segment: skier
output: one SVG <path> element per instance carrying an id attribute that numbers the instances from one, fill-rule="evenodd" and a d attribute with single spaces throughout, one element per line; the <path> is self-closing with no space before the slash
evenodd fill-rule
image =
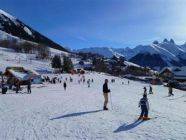
<path id="1" fill-rule="evenodd" d="M 145 86 L 144 89 L 144 94 L 147 95 L 147 90 Z"/>
<path id="2" fill-rule="evenodd" d="M 143 120 L 147 120 L 151 119 L 148 117 L 149 105 L 148 99 L 146 93 L 145 95 L 144 93 L 143 98 L 141 98 L 139 103 L 139 107 L 141 107 L 141 114 L 139 118 L 138 119 L 138 120 L 143 119 Z"/>
<path id="3" fill-rule="evenodd" d="M 64 90 L 66 90 L 67 85 L 65 81 L 64 82 L 63 84 Z"/>
<path id="4" fill-rule="evenodd" d="M 90 79 L 88 79 L 87 82 L 88 87 L 90 87 Z"/>
<path id="5" fill-rule="evenodd" d="M 152 87 L 150 84 L 149 89 L 149 94 L 153 94 Z"/>
<path id="6" fill-rule="evenodd" d="M 20 89 L 20 84 L 19 80 L 16 80 L 15 84 L 16 88 L 16 92 L 17 94 Z"/>
<path id="7" fill-rule="evenodd" d="M 104 103 L 103 110 L 108 110 L 107 106 L 108 102 L 108 94 L 110 91 L 110 89 L 108 89 L 108 79 L 105 79 L 105 83 L 103 85 L 103 89 Z"/>
<path id="8" fill-rule="evenodd" d="M 31 80 L 29 78 L 27 88 L 27 92 L 31 94 Z"/>
<path id="9" fill-rule="evenodd" d="M 168 96 L 174 96 L 173 91 L 173 89 L 171 85 L 170 84 L 168 85 L 169 91 Z"/>
<path id="10" fill-rule="evenodd" d="M 70 82 L 73 82 L 73 80 L 71 76 L 70 78 Z"/>
<path id="11" fill-rule="evenodd" d="M 128 79 L 128 86 L 130 82 L 129 81 Z"/>

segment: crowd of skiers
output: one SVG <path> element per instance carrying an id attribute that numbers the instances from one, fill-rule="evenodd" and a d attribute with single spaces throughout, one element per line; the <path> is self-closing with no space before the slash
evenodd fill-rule
<path id="1" fill-rule="evenodd" d="M 139 102 L 139 106 L 141 109 L 141 114 L 140 114 L 138 119 L 141 120 L 149 120 L 150 118 L 148 116 L 149 108 L 149 104 L 147 96 L 147 89 L 148 88 L 144 87 L 143 97 L 141 98 Z M 47 82 L 51 84 L 62 83 L 63 80 L 63 87 L 65 91 L 67 88 L 67 84 L 68 78 L 63 79 L 63 77 L 55 76 L 51 78 L 48 76 L 43 76 L 43 82 Z M 104 96 L 103 110 L 108 110 L 109 92 L 111 95 L 111 91 L 108 87 L 108 84 L 109 80 L 107 79 L 105 79 L 103 86 L 103 98 Z M 91 85 L 94 81 L 93 79 L 88 79 L 86 80 L 84 75 L 79 75 L 80 79 L 79 77 L 78 84 L 83 83 L 84 85 L 86 82 L 89 89 Z M 21 85 L 19 81 L 17 80 L 15 83 L 15 90 L 17 94 L 20 91 L 21 87 Z M 32 83 L 31 79 L 29 79 L 26 84 L 27 84 L 27 93 L 31 93 L 31 83 Z M 174 96 L 172 87 L 169 83 L 168 86 L 168 96 Z M 149 85 L 149 89 L 148 92 L 149 94 L 153 94 L 153 90 L 151 85 Z M 73 79 L 70 75 L 69 80 L 69 82 L 73 82 Z M 115 79 L 111 79 L 111 83 L 115 83 Z M 127 83 L 130 84 L 129 80 L 128 79 Z M 122 82 L 122 86 L 124 83 L 125 82 Z M 3 87 L 2 89 L 2 94 L 3 92 Z M 111 99 L 111 96 L 110 97 Z"/>

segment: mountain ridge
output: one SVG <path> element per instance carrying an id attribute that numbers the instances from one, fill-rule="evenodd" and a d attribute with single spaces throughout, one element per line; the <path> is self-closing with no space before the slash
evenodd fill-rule
<path id="1" fill-rule="evenodd" d="M 1 9 L 0 10 L 0 30 L 1 30 L 7 33 L 20 38 L 21 39 L 22 39 L 34 42 L 41 44 L 43 44 L 55 49 L 68 52 L 68 50 L 60 45 L 56 43 L 47 37 L 43 35 L 37 31 L 33 29 L 29 26 L 25 24 L 17 18 L 6 12 Z"/>
<path id="2" fill-rule="evenodd" d="M 185 60 L 186 62 L 186 44 L 181 45 L 177 45 L 173 39 L 169 39 L 171 40 L 165 39 L 161 42 L 155 41 L 151 44 L 149 45 L 139 45 L 133 48 L 132 49 L 128 47 L 126 48 L 117 48 L 99 47 L 101 48 L 96 47 L 92 48 L 88 48 L 76 50 L 78 52 L 88 52 L 97 53 L 102 55 L 106 57 L 111 57 L 116 54 L 124 57 L 128 60 L 132 60 L 132 62 L 140 65 L 141 63 L 139 62 L 141 57 L 141 61 L 145 61 L 146 56 L 147 52 L 149 54 L 148 57 L 149 59 L 156 59 L 160 58 L 162 59 L 160 64 L 162 64 L 158 69 L 163 67 L 166 66 L 182 66 L 186 65 Z M 141 66 L 149 66 L 149 67 L 157 69 L 157 65 L 156 67 L 153 67 L 153 65 L 145 63 L 146 64 Z M 156 56 L 152 56 L 155 54 L 156 54 Z M 152 62 L 156 62 L 153 60 L 152 60 Z"/>

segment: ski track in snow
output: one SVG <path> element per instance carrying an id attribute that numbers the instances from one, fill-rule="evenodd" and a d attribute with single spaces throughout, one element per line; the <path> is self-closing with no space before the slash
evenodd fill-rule
<path id="1" fill-rule="evenodd" d="M 0 95 L 0 139 L 7 140 L 25 140 L 23 139 L 32 140 L 50 140 L 56 139 L 58 140 L 79 139 L 83 140 L 88 139 L 112 140 L 114 139 L 119 140 L 123 139 L 130 140 L 136 139 L 143 140 L 145 139 L 154 140 L 177 139 L 182 140 L 186 139 L 186 114 L 185 104 L 184 102 L 186 97 L 184 92 L 179 90 L 174 90 L 175 96 L 163 98 L 167 96 L 168 88 L 161 86 L 153 86 L 154 95 L 148 95 L 150 106 L 150 112 L 149 116 L 152 117 L 152 120 L 143 122 L 135 122 L 140 112 L 138 106 L 138 102 L 142 95 L 143 91 L 143 86 L 149 86 L 138 82 L 130 81 L 130 85 L 121 85 L 122 80 L 127 84 L 127 79 L 116 78 L 116 83 L 109 83 L 109 87 L 111 90 L 113 109 L 109 106 L 110 111 L 102 111 L 103 100 L 102 91 L 102 85 L 105 78 L 110 79 L 114 77 L 95 73 L 93 74 L 86 74 L 86 78 L 94 78 L 94 82 L 89 89 L 86 83 L 77 84 L 79 77 L 76 75 L 72 76 L 74 80 L 72 83 L 67 82 L 67 91 L 63 90 L 62 84 L 57 84 L 33 85 L 32 94 L 16 94 L 9 91 L 9 93 L 5 95 Z M 65 74 L 64 78 L 70 76 Z M 22 92 L 26 92 L 25 88 Z"/>

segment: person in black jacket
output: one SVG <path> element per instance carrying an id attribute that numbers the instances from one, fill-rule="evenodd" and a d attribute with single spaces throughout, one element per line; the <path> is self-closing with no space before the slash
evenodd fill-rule
<path id="1" fill-rule="evenodd" d="M 31 94 L 31 79 L 29 79 L 27 85 L 27 93 Z"/>
<path id="2" fill-rule="evenodd" d="M 67 84 L 65 80 L 63 84 L 64 90 L 66 90 L 67 86 Z"/>
<path id="3" fill-rule="evenodd" d="M 108 110 L 107 106 L 108 102 L 108 94 L 110 91 L 110 89 L 108 89 L 108 79 L 105 79 L 105 83 L 103 85 L 103 89 L 104 103 L 103 110 Z"/>

